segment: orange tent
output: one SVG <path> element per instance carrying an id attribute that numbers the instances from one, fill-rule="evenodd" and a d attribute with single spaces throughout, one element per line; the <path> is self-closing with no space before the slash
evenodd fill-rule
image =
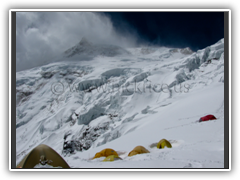
<path id="1" fill-rule="evenodd" d="M 103 157 L 107 157 L 111 155 L 115 155 L 118 156 L 117 152 L 115 150 L 108 148 L 105 149 L 95 154 L 94 158 L 92 159 Z"/>
<path id="2" fill-rule="evenodd" d="M 128 155 L 128 156 L 132 156 L 137 154 L 150 153 L 145 147 L 141 146 L 136 146 Z"/>

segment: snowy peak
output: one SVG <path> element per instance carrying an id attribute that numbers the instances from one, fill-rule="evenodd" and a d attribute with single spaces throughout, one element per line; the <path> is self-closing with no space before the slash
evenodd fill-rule
<path id="1" fill-rule="evenodd" d="M 90 46 L 91 44 L 84 36 L 79 43 L 80 46 Z"/>
<path id="2" fill-rule="evenodd" d="M 73 56 L 77 54 L 83 54 L 85 53 L 86 55 L 87 50 L 93 49 L 91 47 L 92 44 L 84 37 L 83 37 L 79 43 L 65 51 L 64 53 L 67 58 L 68 56 L 68 58 Z"/>
<path id="3" fill-rule="evenodd" d="M 83 37 L 80 42 L 76 45 L 72 47 L 64 52 L 64 56 L 68 57 L 69 58 L 77 55 L 78 57 L 88 59 L 90 58 L 91 59 L 97 56 L 104 56 L 111 57 L 119 55 L 123 55 L 130 54 L 128 51 L 123 48 L 119 47 L 120 46 L 101 44 L 94 44 L 90 42 L 84 37 Z"/>
<path id="4" fill-rule="evenodd" d="M 192 54 L 194 52 L 188 47 L 183 49 L 182 49 L 179 51 L 183 54 Z"/>
<path id="5" fill-rule="evenodd" d="M 176 48 L 170 49 L 170 52 L 173 53 L 180 53 L 185 55 L 189 55 L 195 53 L 188 47 L 184 48 Z"/>

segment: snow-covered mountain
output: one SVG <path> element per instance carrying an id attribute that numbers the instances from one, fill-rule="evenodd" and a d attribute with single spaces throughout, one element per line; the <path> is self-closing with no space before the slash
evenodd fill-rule
<path id="1" fill-rule="evenodd" d="M 120 47 L 115 45 L 99 44 L 94 44 L 90 42 L 84 37 L 83 37 L 79 43 L 69 49 L 64 52 L 64 56 L 68 58 L 75 56 L 79 57 L 84 60 L 84 59 L 89 58 L 93 58 L 100 55 L 102 56 L 113 57 L 119 55 L 129 55 L 129 52 L 126 50 Z"/>
<path id="2" fill-rule="evenodd" d="M 83 38 L 80 43 L 64 52 L 65 61 L 51 63 L 47 65 L 16 73 L 16 106 L 17 163 L 30 151 L 39 144 L 47 144 L 61 154 L 71 167 L 76 168 L 224 168 L 224 38 L 215 44 L 193 53 L 188 47 L 184 49 L 161 47 L 152 47 L 130 48 L 126 50 L 116 46 L 104 45 L 94 45 Z M 115 149 L 123 160 L 114 162 L 101 162 L 102 158 L 91 160 L 95 153 L 105 148 Z M 127 157 L 129 152 L 137 145 L 142 145 L 150 151 L 150 153 Z M 172 143 L 173 148 L 165 149 L 152 148 L 151 145 L 164 138 Z M 208 114 L 216 115 L 217 120 L 198 123 L 199 118 Z M 76 60 L 80 56 L 82 58 L 91 56 L 92 61 L 69 61 L 73 56 Z"/>

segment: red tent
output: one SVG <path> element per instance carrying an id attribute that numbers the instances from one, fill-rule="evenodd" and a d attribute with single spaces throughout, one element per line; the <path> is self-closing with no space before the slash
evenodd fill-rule
<path id="1" fill-rule="evenodd" d="M 207 115 L 205 116 L 200 118 L 199 122 L 211 120 L 213 120 L 218 119 L 213 115 Z"/>

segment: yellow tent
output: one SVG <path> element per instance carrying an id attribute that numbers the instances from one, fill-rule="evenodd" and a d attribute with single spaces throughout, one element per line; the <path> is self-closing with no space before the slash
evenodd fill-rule
<path id="1" fill-rule="evenodd" d="M 111 155 L 107 157 L 102 161 L 104 162 L 109 161 L 122 160 L 121 158 L 116 155 Z"/>
<path id="2" fill-rule="evenodd" d="M 128 156 L 132 156 L 137 154 L 150 153 L 145 147 L 141 146 L 138 146 L 134 148 L 128 155 Z"/>
<path id="3" fill-rule="evenodd" d="M 170 142 L 165 139 L 163 139 L 159 141 L 157 145 L 157 148 L 162 149 L 166 146 L 166 147 L 171 148 L 172 148 L 172 146 Z"/>
<path id="4" fill-rule="evenodd" d="M 47 164 L 54 167 L 70 168 L 68 164 L 65 161 L 58 153 L 48 146 L 43 144 L 40 144 L 40 145 L 36 147 L 24 157 L 22 161 L 17 165 L 17 168 L 33 168 L 38 164 L 45 165 Z"/>
<path id="5" fill-rule="evenodd" d="M 117 152 L 115 150 L 108 148 L 105 149 L 95 154 L 94 158 L 92 159 L 103 157 L 107 157 L 111 155 L 115 155 L 118 156 Z"/>

